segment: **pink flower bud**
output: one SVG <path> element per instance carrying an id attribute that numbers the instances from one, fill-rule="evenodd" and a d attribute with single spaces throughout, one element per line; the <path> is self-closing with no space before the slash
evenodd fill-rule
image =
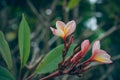
<path id="1" fill-rule="evenodd" d="M 81 60 L 85 55 L 89 49 L 90 44 L 89 41 L 90 40 L 84 40 L 81 45 L 81 50 L 77 53 L 75 54 L 71 60 L 71 62 L 76 62 Z"/>

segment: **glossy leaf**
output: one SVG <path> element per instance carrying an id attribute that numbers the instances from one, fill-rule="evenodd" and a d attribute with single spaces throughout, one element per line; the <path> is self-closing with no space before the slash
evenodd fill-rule
<path id="1" fill-rule="evenodd" d="M 19 31 L 19 35 L 18 33 L 19 39 L 19 45 L 20 53 L 21 63 L 21 67 L 22 69 L 25 65 L 29 57 L 30 51 L 30 31 L 27 21 L 25 19 L 24 14 L 22 17 L 22 20 L 20 24 Z"/>
<path id="2" fill-rule="evenodd" d="M 79 4 L 80 0 L 70 0 L 67 7 L 69 10 L 74 8 L 75 7 Z"/>
<path id="3" fill-rule="evenodd" d="M 62 59 L 62 55 L 63 45 L 59 45 L 59 46 L 50 51 L 44 58 L 40 64 L 38 66 L 35 72 L 35 73 L 39 74 L 51 72 L 57 69 L 58 65 L 58 64 Z M 76 45 L 71 45 L 70 50 L 69 48 L 68 55 L 67 56 L 71 54 L 75 46 Z"/>
<path id="4" fill-rule="evenodd" d="M 0 66 L 0 80 L 15 80 L 14 76 L 5 68 Z"/>
<path id="5" fill-rule="evenodd" d="M 5 61 L 7 65 L 10 70 L 12 69 L 12 59 L 10 49 L 6 40 L 5 39 L 5 38 L 2 32 L 0 30 L 0 53 L 3 58 Z"/>

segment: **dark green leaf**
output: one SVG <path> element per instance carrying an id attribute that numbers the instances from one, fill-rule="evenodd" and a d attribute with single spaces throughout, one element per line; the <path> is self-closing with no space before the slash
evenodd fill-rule
<path id="1" fill-rule="evenodd" d="M 18 34 L 19 38 L 19 45 L 20 53 L 21 63 L 21 67 L 22 69 L 25 65 L 29 57 L 30 51 L 30 31 L 27 21 L 26 22 L 25 18 L 23 14 L 22 20 L 20 24 L 19 31 L 19 36 Z"/>
<path id="2" fill-rule="evenodd" d="M 8 66 L 8 67 L 11 71 L 12 67 L 12 60 L 11 56 L 10 49 L 7 42 L 4 37 L 3 33 L 0 31 L 0 53 Z"/>
<path id="3" fill-rule="evenodd" d="M 42 61 L 38 66 L 35 72 L 35 73 L 39 73 L 38 74 L 51 72 L 57 69 L 58 65 L 58 64 L 62 59 L 62 55 L 63 45 L 61 45 L 57 47 L 52 50 L 46 55 Z M 76 45 L 71 45 L 71 46 L 67 54 L 70 55 L 72 52 L 75 46 Z"/>
<path id="4" fill-rule="evenodd" d="M 80 0 L 70 0 L 67 7 L 69 10 L 74 8 L 75 7 L 79 4 Z"/>
<path id="5" fill-rule="evenodd" d="M 0 80 L 15 80 L 14 76 L 5 68 L 4 67 L 0 66 Z"/>

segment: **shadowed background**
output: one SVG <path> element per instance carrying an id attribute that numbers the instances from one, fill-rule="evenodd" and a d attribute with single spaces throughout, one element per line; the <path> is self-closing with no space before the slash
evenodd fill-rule
<path id="1" fill-rule="evenodd" d="M 20 66 L 19 60 L 18 47 L 18 38 L 17 33 L 18 35 L 18 29 L 21 18 L 22 13 L 24 13 L 30 27 L 31 31 L 31 55 L 28 62 L 28 65 L 26 65 L 26 68 L 31 68 L 36 60 L 40 61 L 42 56 L 43 56 L 52 49 L 63 42 L 60 38 L 54 36 L 51 32 L 49 27 L 53 26 L 54 27 L 57 20 L 62 20 L 63 22 L 67 22 L 71 20 L 75 20 L 77 24 L 76 30 L 74 33 L 75 37 L 74 39 L 74 43 L 79 43 L 85 39 L 89 39 L 91 43 L 96 40 L 100 40 L 101 42 L 101 48 L 107 51 L 112 57 L 113 63 L 111 64 L 106 65 L 102 65 L 95 67 L 91 70 L 87 72 L 79 79 L 79 78 L 75 76 L 71 76 L 67 75 L 58 77 L 50 80 L 120 80 L 120 50 L 120 4 L 120 0 L 0 0 L 0 29 L 5 35 L 6 39 L 9 43 L 10 48 L 12 53 L 13 59 L 16 64 L 14 64 L 16 70 L 18 70 Z M 5 66 L 5 63 L 0 54 L 0 65 Z M 37 76 L 41 77 L 44 75 L 39 75 Z M 86 56 L 88 57 L 91 53 L 90 53 Z"/>

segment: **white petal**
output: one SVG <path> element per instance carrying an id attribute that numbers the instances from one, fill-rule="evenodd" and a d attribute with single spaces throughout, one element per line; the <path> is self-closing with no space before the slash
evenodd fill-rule
<path id="1" fill-rule="evenodd" d="M 96 49 L 100 49 L 100 41 L 95 41 L 92 48 L 92 53 L 94 53 Z"/>
<path id="2" fill-rule="evenodd" d="M 68 22 L 66 26 L 65 27 L 66 36 L 68 36 L 74 32 L 76 28 L 76 24 L 74 20 L 73 20 L 69 22 Z"/>
<path id="3" fill-rule="evenodd" d="M 109 59 L 112 57 L 103 50 L 96 50 L 94 54 L 95 54 L 94 59 L 99 62 L 104 63 L 110 63 L 113 62 Z"/>
<path id="4" fill-rule="evenodd" d="M 61 21 L 57 21 L 56 24 L 57 29 L 59 29 L 64 30 L 65 26 L 65 23 Z"/>
<path id="5" fill-rule="evenodd" d="M 64 32 L 61 30 L 56 30 L 55 36 L 56 35 L 57 36 L 64 37 Z"/>
<path id="6" fill-rule="evenodd" d="M 53 34 L 60 37 L 64 37 L 64 32 L 63 31 L 59 29 L 55 29 L 51 27 L 50 28 Z"/>

